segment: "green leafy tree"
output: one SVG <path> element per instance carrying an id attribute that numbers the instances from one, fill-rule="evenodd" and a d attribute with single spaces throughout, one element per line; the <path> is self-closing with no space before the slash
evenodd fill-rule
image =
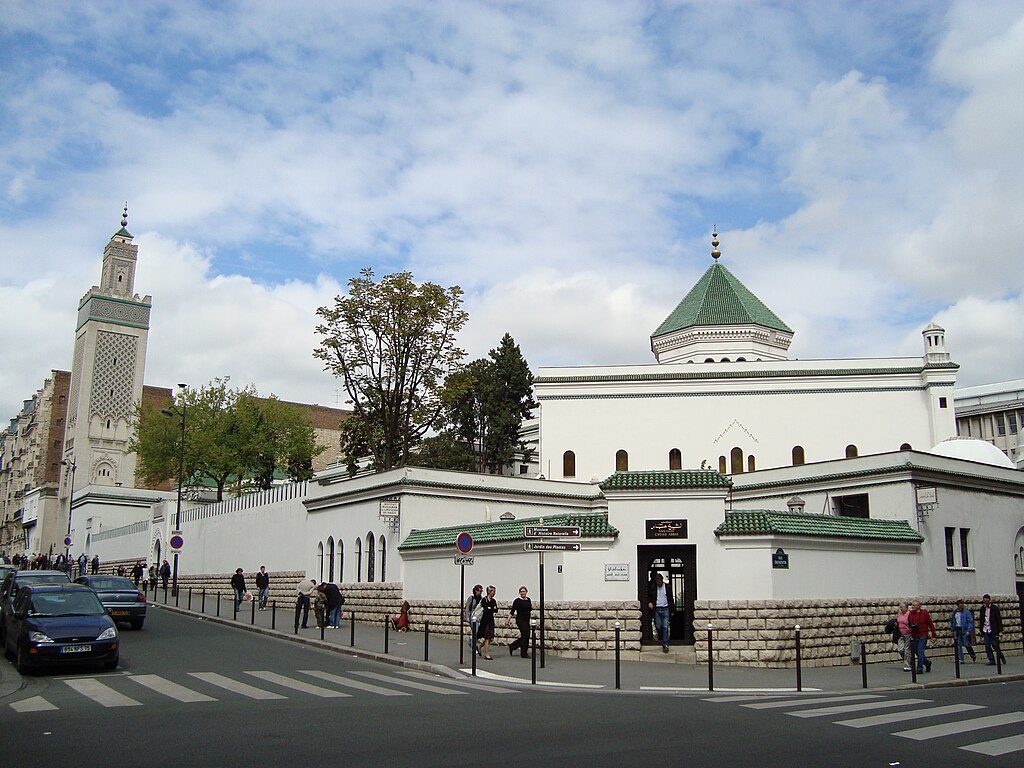
<path id="1" fill-rule="evenodd" d="M 356 458 L 370 455 L 375 470 L 387 470 L 407 463 L 416 445 L 434 426 L 442 412 L 441 390 L 447 375 L 458 369 L 465 354 L 455 341 L 469 316 L 462 308 L 462 291 L 457 285 L 447 288 L 431 283 L 416 284 L 408 271 L 376 278 L 371 268 L 349 281 L 349 295 L 336 297 L 333 305 L 316 310 L 322 322 L 315 329 L 323 337 L 313 356 L 323 361 L 326 369 L 342 380 L 355 413 L 342 424 L 342 449 L 349 461 L 349 470 L 354 472 Z"/>
<path id="2" fill-rule="evenodd" d="M 258 398 L 250 389 L 239 392 L 235 407 L 242 451 L 240 462 L 246 477 L 250 477 L 258 489 L 270 489 L 277 473 L 282 472 L 295 481 L 306 480 L 313 476 L 312 459 L 325 447 L 316 443 L 315 432 L 308 416 L 302 409 L 281 401 L 274 394 L 267 398 Z"/>
<path id="3" fill-rule="evenodd" d="M 459 440 L 449 432 L 443 432 L 435 436 L 424 439 L 412 461 L 415 465 L 437 469 L 472 472 L 478 470 L 477 456 L 473 449 L 464 442 Z"/>

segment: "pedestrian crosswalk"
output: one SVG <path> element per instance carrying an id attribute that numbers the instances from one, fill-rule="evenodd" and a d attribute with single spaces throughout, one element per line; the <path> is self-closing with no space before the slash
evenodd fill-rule
<path id="1" fill-rule="evenodd" d="M 835 725 L 856 729 L 873 728 L 899 728 L 914 721 L 936 720 L 941 722 L 890 732 L 892 736 L 919 741 L 946 739 L 951 745 L 963 750 L 987 756 L 1002 756 L 1024 751 L 1024 733 L 1020 730 L 1024 721 L 1024 711 L 981 715 L 989 707 L 971 703 L 935 704 L 931 699 L 891 697 L 877 693 L 851 694 L 819 696 L 730 696 L 708 697 L 703 700 L 719 704 L 733 704 L 747 709 L 805 719 L 832 718 Z M 870 713 L 853 717 L 848 715 Z"/>
<path id="2" fill-rule="evenodd" d="M 187 672 L 178 680 L 154 674 L 130 674 L 54 679 L 43 695 L 35 695 L 9 703 L 9 710 L 19 714 L 46 712 L 85 705 L 113 709 L 163 703 L 209 704 L 235 697 L 269 702 L 309 696 L 321 699 L 357 699 L 361 697 L 462 696 L 484 693 L 516 694 L 518 690 L 434 676 L 416 671 L 398 670 L 388 674 L 368 671 L 348 671 L 342 674 L 320 670 L 301 670 L 285 673 L 268 670 L 247 670 L 231 674 L 203 671 Z"/>

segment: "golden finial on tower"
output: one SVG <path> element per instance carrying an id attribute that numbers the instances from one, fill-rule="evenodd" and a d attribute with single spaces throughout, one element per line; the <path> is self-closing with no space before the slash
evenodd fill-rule
<path id="1" fill-rule="evenodd" d="M 716 224 L 713 228 L 712 239 L 711 243 L 713 247 L 711 254 L 714 260 L 717 262 L 721 255 L 721 252 L 718 247 L 720 243 L 718 239 L 717 227 Z"/>
<path id="2" fill-rule="evenodd" d="M 128 208 L 126 200 L 124 207 L 121 222 L 121 226 L 126 228 L 128 221 Z"/>

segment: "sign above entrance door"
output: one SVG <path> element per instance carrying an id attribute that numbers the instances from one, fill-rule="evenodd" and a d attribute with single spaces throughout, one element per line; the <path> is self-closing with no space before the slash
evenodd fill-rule
<path id="1" fill-rule="evenodd" d="M 581 530 L 580 526 L 554 526 L 532 525 L 524 525 L 524 538 L 581 538 Z"/>
<path id="2" fill-rule="evenodd" d="M 671 539 L 680 538 L 684 539 L 688 537 L 688 527 L 686 519 L 662 519 L 658 520 L 646 520 L 646 539 Z"/>

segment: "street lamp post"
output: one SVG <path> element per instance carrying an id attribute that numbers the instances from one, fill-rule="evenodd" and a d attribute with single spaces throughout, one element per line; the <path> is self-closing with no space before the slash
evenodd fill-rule
<path id="1" fill-rule="evenodd" d="M 76 463 L 73 458 L 69 460 L 65 459 L 60 461 L 60 466 L 70 467 L 71 478 L 69 494 L 68 511 L 68 523 L 66 536 L 70 537 L 72 529 L 72 510 L 74 483 L 76 468 Z M 70 566 L 69 562 L 70 554 L 70 545 L 65 546 L 65 567 L 70 573 Z"/>
<path id="2" fill-rule="evenodd" d="M 179 408 L 174 409 L 162 409 L 161 413 L 168 417 L 178 416 L 180 429 L 179 446 L 179 459 L 176 501 L 176 512 L 174 530 L 180 532 L 181 518 L 181 509 L 185 451 L 185 438 L 186 408 L 183 396 Z M 179 553 L 175 551 L 173 555 L 172 578 L 172 594 L 177 595 L 178 585 L 178 569 Z M 187 390 L 187 384 L 179 383 L 178 387 L 182 396 Z"/>

